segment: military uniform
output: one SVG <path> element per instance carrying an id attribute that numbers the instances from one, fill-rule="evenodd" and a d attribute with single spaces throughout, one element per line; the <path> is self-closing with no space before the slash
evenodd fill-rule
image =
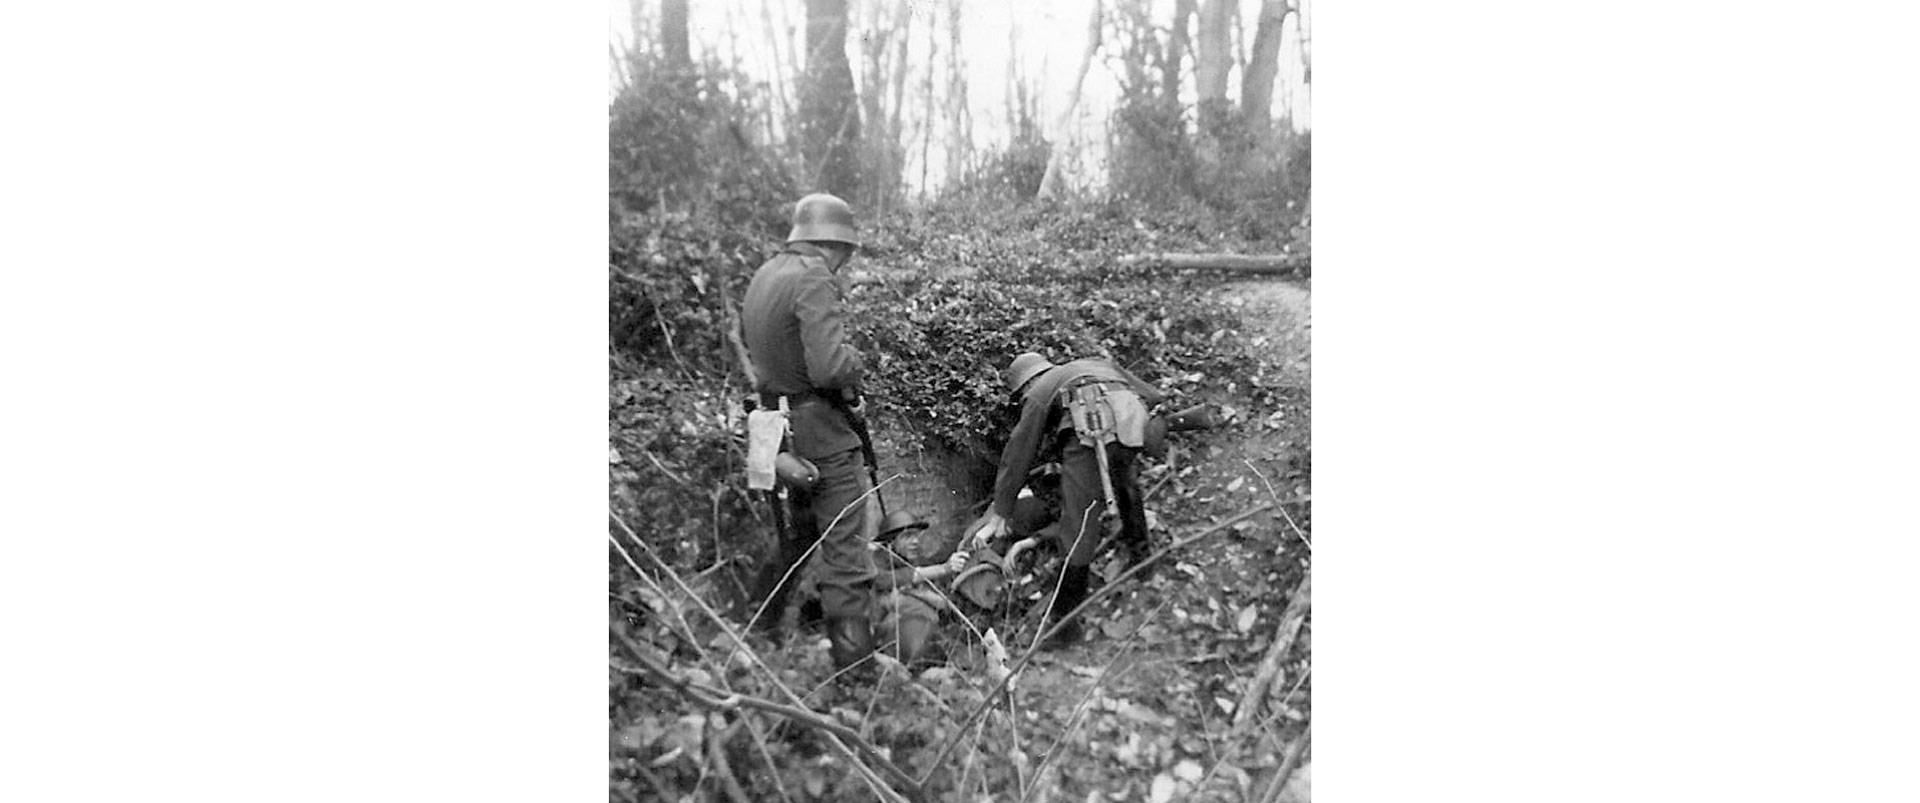
<path id="1" fill-rule="evenodd" d="M 823 614 L 830 620 L 865 621 L 871 604 L 870 582 L 875 569 L 868 547 L 867 504 L 852 504 L 871 488 L 860 440 L 850 421 L 847 400 L 857 394 L 865 364 L 859 351 L 845 340 L 844 280 L 832 273 L 825 250 L 808 242 L 789 242 L 780 253 L 760 267 L 751 280 L 743 305 L 743 335 L 752 360 L 762 404 L 774 409 L 784 397 L 790 411 L 791 450 L 816 465 L 819 477 L 810 491 L 796 495 L 796 519 L 810 519 L 813 526 L 796 528 L 806 535 L 825 533 L 819 547 L 819 584 Z"/>
<path id="2" fill-rule="evenodd" d="M 1002 452 L 991 512 L 1010 520 L 1029 471 L 1043 456 L 1059 455 L 1061 516 L 1057 533 L 1068 556 L 1050 620 L 1056 621 L 1085 599 L 1090 565 L 1103 535 L 1099 522 L 1105 504 L 1099 457 L 1078 436 L 1068 410 L 1068 394 L 1086 384 L 1099 384 L 1113 409 L 1116 441 L 1105 444 L 1111 481 L 1119 513 L 1122 541 L 1139 554 L 1148 544 L 1144 507 L 1138 483 L 1139 467 L 1137 457 L 1143 444 L 1148 407 L 1164 401 L 1166 395 L 1107 359 L 1083 359 L 1049 367 L 1030 380 L 1021 392 L 1021 415 Z M 1077 624 L 1062 632 L 1065 640 L 1077 639 Z"/>

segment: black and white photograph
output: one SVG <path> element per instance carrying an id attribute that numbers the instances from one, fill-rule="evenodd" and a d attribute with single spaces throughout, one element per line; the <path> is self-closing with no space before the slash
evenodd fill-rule
<path id="1" fill-rule="evenodd" d="M 632 0 L 612 6 L 609 123 L 610 800 L 1308 802 L 1312 763 L 1311 24 L 1307 0 L 1085 0 L 1038 3 L 882 0 Z"/>
<path id="2" fill-rule="evenodd" d="M 0 4 L 0 654 L 0 801 L 599 801 L 614 803 L 1363 803 L 1908 802 L 1920 799 L 1920 651 L 1914 650 L 1920 315 L 1920 156 L 1911 11 L 1888 3 L 1669 2 L 1622 8 L 1507 0 L 1317 3 L 1306 0 L 343 0 L 321 5 L 100 1 Z"/>

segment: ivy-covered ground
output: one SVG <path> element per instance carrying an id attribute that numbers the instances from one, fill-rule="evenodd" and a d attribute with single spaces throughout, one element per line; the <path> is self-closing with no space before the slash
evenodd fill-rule
<path id="1" fill-rule="evenodd" d="M 1121 257 L 1154 251 L 1269 253 L 1305 248 L 1304 225 L 1285 242 L 1248 242 L 1208 214 L 1147 214 L 1120 203 L 1086 208 L 933 211 L 877 223 L 853 269 L 867 275 L 851 296 L 858 345 L 870 356 L 869 403 L 910 424 L 910 437 L 965 467 L 989 467 L 1013 418 L 994 373 L 1014 353 L 1034 347 L 1057 358 L 1108 355 L 1174 394 L 1181 404 L 1208 402 L 1231 415 L 1221 429 L 1176 435 L 1170 456 L 1144 473 L 1157 547 L 1204 534 L 1093 604 L 1089 640 L 1022 665 L 1058 557 L 1043 553 L 1017 577 L 1012 609 L 943 628 L 937 666 L 910 669 L 886 662 L 876 687 L 850 690 L 830 683 L 819 632 L 802 629 L 777 640 L 740 628 L 752 613 L 743 587 L 771 541 L 772 523 L 744 492 L 736 430 L 744 383 L 725 329 L 748 276 L 773 249 L 781 223 L 660 216 L 616 220 L 610 258 L 610 785 L 613 800 L 1166 800 L 1305 799 L 1311 677 L 1306 578 L 1311 541 L 1310 340 L 1304 278 L 1239 281 L 1202 273 L 1175 274 Z M 1017 668 L 1009 692 L 995 690 L 996 666 L 979 635 L 990 626 Z"/>

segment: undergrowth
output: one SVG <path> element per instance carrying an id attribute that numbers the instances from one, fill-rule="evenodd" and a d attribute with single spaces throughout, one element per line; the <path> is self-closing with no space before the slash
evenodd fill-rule
<path id="1" fill-rule="evenodd" d="M 705 772 L 723 758 L 750 799 L 838 800 L 870 795 L 822 733 L 773 718 L 730 717 L 698 706 L 637 668 L 641 656 L 696 682 L 777 701 L 781 690 L 729 643 L 702 603 L 739 625 L 745 618 L 744 582 L 772 539 L 772 523 L 744 486 L 738 428 L 745 381 L 725 331 L 752 272 L 779 248 L 780 223 L 737 210 L 629 215 L 615 221 L 610 242 L 610 508 L 615 518 L 609 591 L 614 643 L 609 686 L 612 789 L 642 799 L 724 783 Z M 1250 343 L 1236 312 L 1208 292 L 1219 280 L 1120 262 L 1130 252 L 1210 248 L 1229 236 L 1192 219 L 1163 220 L 1124 203 L 1075 208 L 1018 208 L 993 212 L 952 206 L 863 225 L 866 250 L 849 268 L 876 276 L 849 295 L 855 343 L 869 356 L 868 402 L 916 424 L 915 436 L 984 460 L 994 460 L 1015 413 L 996 375 L 1011 355 L 1031 348 L 1056 359 L 1107 356 L 1187 403 L 1205 400 L 1252 406 L 1270 402 L 1281 373 Z M 808 704 L 859 727 L 915 775 L 933 768 L 937 750 L 955 732 L 954 711 L 968 711 L 983 692 L 961 675 L 940 675 L 906 689 L 895 675 L 880 708 L 835 711 L 833 701 L 809 697 Z M 966 787 L 1013 788 L 1018 770 L 1006 762 L 1010 724 L 995 720 L 947 757 L 927 790 L 936 800 Z M 754 635 L 755 653 L 783 684 L 805 695 L 828 675 L 823 652 L 804 640 L 776 644 Z M 719 758 L 702 751 L 723 743 Z"/>

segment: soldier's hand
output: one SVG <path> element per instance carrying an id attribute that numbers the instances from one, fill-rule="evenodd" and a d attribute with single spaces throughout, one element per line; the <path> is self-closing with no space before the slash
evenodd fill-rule
<path id="1" fill-rule="evenodd" d="M 947 576 L 955 575 L 964 569 L 969 560 L 969 553 L 964 550 L 957 550 L 949 557 L 944 565 Z"/>
<path id="2" fill-rule="evenodd" d="M 974 548 L 982 547 L 1003 536 L 1008 531 L 1008 523 L 1006 519 L 990 509 L 969 527 L 970 538 L 962 540 L 964 544 L 969 544 Z"/>

